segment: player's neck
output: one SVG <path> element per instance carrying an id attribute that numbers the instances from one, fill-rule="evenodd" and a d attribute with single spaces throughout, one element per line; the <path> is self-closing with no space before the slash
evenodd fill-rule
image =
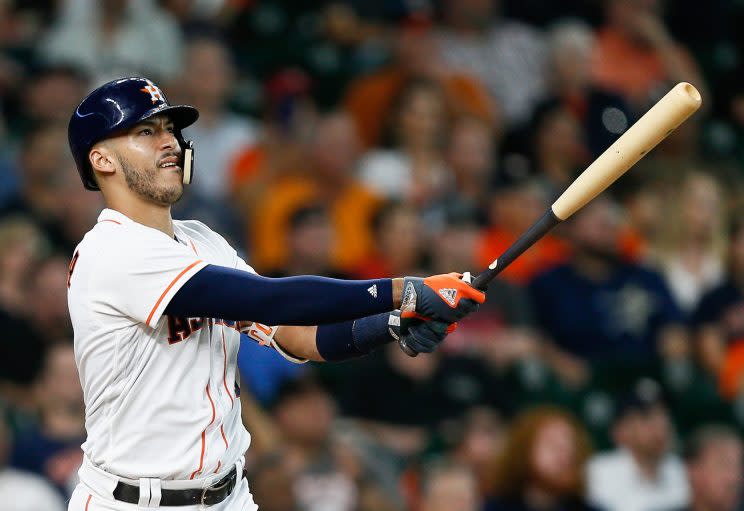
<path id="1" fill-rule="evenodd" d="M 135 222 L 160 231 L 172 238 L 174 237 L 174 231 L 170 205 L 157 205 L 139 198 L 126 197 L 126 200 L 108 200 L 106 206 L 123 214 Z"/>

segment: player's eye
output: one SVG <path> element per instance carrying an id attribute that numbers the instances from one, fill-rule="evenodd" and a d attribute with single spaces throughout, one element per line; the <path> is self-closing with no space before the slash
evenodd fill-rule
<path id="1" fill-rule="evenodd" d="M 174 133 L 174 127 L 170 126 L 166 128 L 169 133 Z"/>
<path id="2" fill-rule="evenodd" d="M 139 131 L 140 136 L 141 135 L 143 135 L 147 136 L 152 135 L 153 131 L 149 128 L 144 128 Z"/>

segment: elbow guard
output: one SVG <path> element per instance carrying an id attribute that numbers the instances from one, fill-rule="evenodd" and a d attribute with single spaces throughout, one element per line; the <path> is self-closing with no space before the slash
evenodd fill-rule
<path id="1" fill-rule="evenodd" d="M 251 339 L 257 342 L 263 346 L 270 346 L 284 358 L 289 361 L 296 364 L 303 364 L 309 361 L 306 359 L 299 358 L 284 350 L 278 342 L 274 338 L 279 326 L 269 326 L 254 322 L 251 325 L 241 330 L 241 332 Z"/>

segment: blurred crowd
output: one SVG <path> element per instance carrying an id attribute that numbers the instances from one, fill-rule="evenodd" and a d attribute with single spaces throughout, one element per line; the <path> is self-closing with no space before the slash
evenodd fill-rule
<path id="1" fill-rule="evenodd" d="M 145 75 L 161 85 L 172 101 L 196 105 L 202 116 L 184 135 L 196 143 L 196 179 L 174 211 L 174 218 L 198 218 L 229 239 L 260 273 L 271 276 L 318 274 L 348 279 L 481 270 L 532 224 L 563 189 L 675 83 L 688 80 L 702 92 L 704 108 L 605 193 L 517 260 L 490 287 L 482 311 L 462 323 L 436 354 L 409 359 L 394 344 L 361 361 L 296 367 L 261 345 L 241 347 L 243 416 L 254 439 L 247 456 L 251 489 L 262 511 L 733 511 L 743 509 L 744 446 L 744 33 L 744 2 L 731 0 L 327 0 L 0 0 L 0 316 L 7 327 L 0 336 L 0 497 L 4 511 L 64 510 L 82 458 L 84 412 L 66 303 L 66 279 L 71 252 L 103 208 L 100 195 L 83 190 L 67 147 L 66 122 L 87 90 L 120 76 Z"/>

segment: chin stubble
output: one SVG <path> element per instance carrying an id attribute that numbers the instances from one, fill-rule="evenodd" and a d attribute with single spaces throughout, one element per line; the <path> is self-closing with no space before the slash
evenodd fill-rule
<path id="1" fill-rule="evenodd" d="M 138 169 L 125 157 L 118 155 L 121 163 L 126 182 L 130 190 L 136 193 L 140 196 L 150 201 L 163 205 L 169 205 L 175 203 L 181 198 L 183 191 L 183 187 L 174 186 L 170 187 L 163 185 L 159 186 L 156 181 L 157 169 L 153 173 Z"/>

